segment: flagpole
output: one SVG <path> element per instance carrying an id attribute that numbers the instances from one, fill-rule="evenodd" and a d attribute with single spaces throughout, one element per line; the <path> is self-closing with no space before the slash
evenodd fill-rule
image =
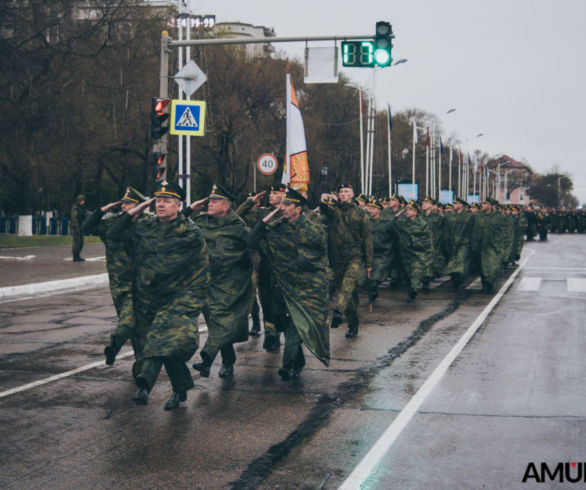
<path id="1" fill-rule="evenodd" d="M 441 167 L 442 169 L 442 151 L 441 136 L 439 139 L 439 150 L 438 171 L 438 194 L 437 198 L 441 196 L 442 181 Z"/>
<path id="2" fill-rule="evenodd" d="M 364 149 L 363 123 L 363 99 L 362 92 L 363 91 L 359 90 L 359 110 L 360 118 L 359 116 L 360 132 L 360 168 L 361 188 L 361 192 L 364 193 Z"/>
<path id="3" fill-rule="evenodd" d="M 413 120 L 413 127 L 412 150 L 412 194 L 414 197 L 415 193 L 415 166 L 416 158 L 415 154 L 416 150 L 417 134 L 417 127 L 416 122 L 417 121 Z"/>
<path id="4" fill-rule="evenodd" d="M 426 139 L 426 183 L 425 196 L 429 195 L 430 171 L 429 167 L 430 153 L 429 127 L 427 128 Z"/>
<path id="5" fill-rule="evenodd" d="M 391 196 L 392 194 L 392 166 L 391 145 L 392 145 L 391 138 L 391 131 L 392 125 L 390 105 L 388 105 L 388 178 L 389 186 L 388 195 Z"/>
<path id="6" fill-rule="evenodd" d="M 436 177 L 435 150 L 436 152 L 435 143 L 435 126 L 432 122 L 432 127 L 430 145 L 430 193 L 431 197 L 435 197 Z"/>
<path id="7" fill-rule="evenodd" d="M 449 170 L 448 179 L 449 183 L 448 187 L 449 191 L 453 193 L 452 185 L 452 166 L 453 150 L 451 145 L 450 143 L 449 150 Z M 453 198 L 453 194 L 452 195 L 452 200 Z"/>
<path id="8" fill-rule="evenodd" d="M 462 155 L 461 148 L 459 148 L 458 159 L 458 194 L 457 192 L 458 197 L 462 198 Z"/>
<path id="9" fill-rule="evenodd" d="M 373 178 L 374 158 L 374 144 L 375 136 L 376 114 L 376 109 L 374 95 L 371 100 L 371 116 L 372 120 L 371 131 L 371 138 L 370 145 L 371 143 L 370 156 L 370 168 L 369 183 L 368 196 L 372 195 L 372 182 Z"/>
<path id="10" fill-rule="evenodd" d="M 370 97 L 367 101 L 367 111 L 366 136 L 366 145 L 365 168 L 365 180 L 364 189 L 362 190 L 363 194 L 368 194 L 368 190 L 370 170 L 370 153 L 371 145 L 370 147 L 371 130 L 371 126 L 370 110 L 371 112 Z"/>

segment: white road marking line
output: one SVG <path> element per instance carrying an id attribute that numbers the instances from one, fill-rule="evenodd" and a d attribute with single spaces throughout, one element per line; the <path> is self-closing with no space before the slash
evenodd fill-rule
<path id="1" fill-rule="evenodd" d="M 0 303 L 3 303 L 57 294 L 61 294 L 66 292 L 75 291 L 108 285 L 108 273 L 94 275 L 77 277 L 75 278 L 14 286 L 0 288 Z"/>
<path id="2" fill-rule="evenodd" d="M 27 261 L 32 259 L 36 257 L 35 255 L 28 255 L 26 256 L 21 257 L 17 256 L 0 256 L 0 260 L 4 260 L 23 261 Z"/>
<path id="3" fill-rule="evenodd" d="M 18 387 L 2 392 L 0 392 L 0 399 L 11 395 L 50 383 L 57 380 L 77 374 L 81 372 L 87 371 L 97 367 L 105 366 L 105 361 L 99 361 L 56 375 L 46 378 Z M 126 352 L 122 353 L 117 356 L 117 359 L 121 359 L 133 355 L 133 351 L 131 350 Z"/>
<path id="4" fill-rule="evenodd" d="M 418 410 L 427 397 L 439 382 L 450 366 L 492 311 L 513 282 L 516 277 L 527 262 L 536 251 L 530 250 L 530 254 L 524 259 L 494 297 L 450 351 L 398 415 L 371 449 L 365 456 L 339 488 L 341 490 L 354 490 L 359 489 Z"/>
<path id="5" fill-rule="evenodd" d="M 538 277 L 523 277 L 517 289 L 520 291 L 532 291 L 530 292 L 538 291 L 541 286 L 542 278 Z"/>
<path id="6" fill-rule="evenodd" d="M 478 290 L 482 289 L 481 280 L 480 276 L 473 281 L 465 288 L 468 290 Z"/>
<path id="7" fill-rule="evenodd" d="M 56 375 L 46 378 L 2 392 L 0 392 L 0 399 L 11 395 L 47 384 L 73 375 L 99 367 L 105 366 L 105 361 L 99 361 Z M 133 355 L 133 349 L 116 355 L 116 359 L 122 359 Z M 208 330 L 206 325 L 197 326 L 200 333 L 205 332 Z"/>
<path id="8" fill-rule="evenodd" d="M 105 261 L 105 256 L 99 256 L 97 257 L 93 257 L 85 258 L 85 261 L 88 262 Z M 70 261 L 74 260 L 70 257 L 66 258 L 65 257 L 64 261 Z"/>
<path id="9" fill-rule="evenodd" d="M 567 278 L 567 291 L 570 292 L 586 292 L 586 279 L 584 278 Z"/>
<path id="10" fill-rule="evenodd" d="M 531 270 L 544 271 L 569 271 L 582 272 L 586 271 L 586 268 L 582 267 L 551 267 L 535 266 L 531 266 L 524 269 L 527 271 Z"/>

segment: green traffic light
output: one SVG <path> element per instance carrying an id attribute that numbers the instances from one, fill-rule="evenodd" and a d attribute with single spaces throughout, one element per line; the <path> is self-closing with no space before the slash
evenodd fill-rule
<path id="1" fill-rule="evenodd" d="M 374 57 L 376 65 L 381 67 L 388 66 L 390 65 L 391 61 L 391 56 L 388 50 L 384 49 L 377 49 L 374 53 Z"/>

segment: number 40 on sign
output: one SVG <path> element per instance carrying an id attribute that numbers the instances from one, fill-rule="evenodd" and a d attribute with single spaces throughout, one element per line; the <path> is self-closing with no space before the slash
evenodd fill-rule
<path id="1" fill-rule="evenodd" d="M 267 153 L 260 156 L 257 161 L 257 167 L 260 172 L 265 175 L 270 175 L 276 172 L 278 165 L 276 157 L 269 153 Z"/>

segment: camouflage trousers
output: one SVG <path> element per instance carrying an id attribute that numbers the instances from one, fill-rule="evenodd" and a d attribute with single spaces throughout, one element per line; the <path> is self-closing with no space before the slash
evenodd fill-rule
<path id="1" fill-rule="evenodd" d="M 336 292 L 336 296 L 334 305 L 334 309 L 345 314 L 349 321 L 357 320 L 357 314 L 358 298 L 357 289 L 361 281 L 363 266 L 361 260 L 357 259 L 344 264 L 333 264 L 334 276 L 334 289 Z"/>
<path id="2" fill-rule="evenodd" d="M 118 323 L 116 328 L 110 336 L 110 345 L 119 351 L 126 342 L 127 340 L 131 340 L 135 353 L 136 358 L 136 349 L 134 341 L 134 316 L 131 296 L 129 295 L 124 300 L 120 301 L 117 309 L 118 315 Z"/>
<path id="3" fill-rule="evenodd" d="M 302 339 L 289 316 L 288 319 L 285 331 L 285 342 L 283 356 L 283 367 L 287 369 L 301 370 L 305 365 L 305 358 L 302 347 Z"/>

